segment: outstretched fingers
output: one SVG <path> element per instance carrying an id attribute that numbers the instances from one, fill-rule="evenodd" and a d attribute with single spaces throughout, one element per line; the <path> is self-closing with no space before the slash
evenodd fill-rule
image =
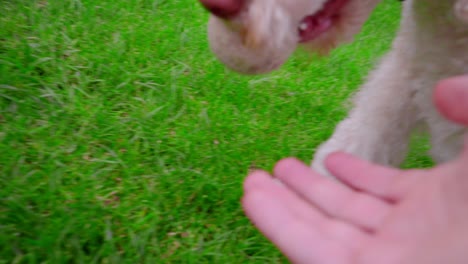
<path id="1" fill-rule="evenodd" d="M 329 218 L 314 206 L 306 202 L 285 186 L 278 183 L 265 172 L 254 172 L 245 180 L 242 202 L 246 214 L 259 230 L 268 238 L 294 263 L 331 263 L 342 264 L 349 263 L 349 259 L 368 239 L 368 235 L 360 229 L 346 223 Z"/>
<path id="2" fill-rule="evenodd" d="M 320 220 L 321 216 L 319 213 L 313 210 L 308 210 L 309 206 L 307 203 L 301 200 L 292 192 L 288 189 L 280 182 L 272 178 L 267 172 L 261 171 L 255 171 L 248 176 L 244 182 L 244 195 L 242 204 L 248 215 L 252 214 L 262 213 L 263 210 L 268 209 L 267 206 L 273 203 L 265 203 L 265 207 L 262 208 L 261 204 L 255 205 L 251 203 L 245 203 L 245 200 L 251 196 L 263 196 L 266 194 L 274 194 L 275 198 L 278 202 L 277 206 L 287 205 L 288 211 L 296 217 L 312 223 Z M 269 222 L 265 222 L 266 225 Z"/>
<path id="3" fill-rule="evenodd" d="M 348 185 L 360 191 L 371 194 L 386 200 L 394 202 L 400 200 L 410 189 L 413 185 L 419 173 L 417 170 L 411 171 L 403 171 L 398 169 L 386 167 L 374 164 L 356 157 L 350 154 L 339 152 L 329 155 L 325 161 L 327 169 L 336 177 Z"/>
<path id="4" fill-rule="evenodd" d="M 335 218 L 348 222 L 361 228 L 368 231 L 372 231 L 379 227 L 390 210 L 391 205 L 385 201 L 354 190 L 334 180 L 321 176 L 303 163 L 293 158 L 289 158 L 280 161 L 275 167 L 274 172 L 275 177 L 308 202 L 313 204 L 329 216 Z"/>

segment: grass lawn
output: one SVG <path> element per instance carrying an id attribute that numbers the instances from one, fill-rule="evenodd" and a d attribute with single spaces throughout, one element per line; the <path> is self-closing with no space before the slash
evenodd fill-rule
<path id="1" fill-rule="evenodd" d="M 345 101 L 364 80 L 368 72 L 388 49 L 399 23 L 400 2 L 395 0 L 384 0 L 354 44 L 342 47 L 326 58 L 314 58 L 299 52 L 279 71 L 263 76 L 243 76 L 227 71 L 209 52 L 205 26 L 208 16 L 195 0 L 126 0 L 102 1 L 80 0 L 0 0 L 0 263 L 286 263 L 285 259 L 246 220 L 240 207 L 241 183 L 250 167 L 269 169 L 281 157 L 295 156 L 306 162 L 310 161 L 316 146 L 330 135 L 335 125 L 346 114 Z M 430 162 L 421 152 L 427 145 L 422 141 L 414 149 L 405 166 L 427 166 Z"/>

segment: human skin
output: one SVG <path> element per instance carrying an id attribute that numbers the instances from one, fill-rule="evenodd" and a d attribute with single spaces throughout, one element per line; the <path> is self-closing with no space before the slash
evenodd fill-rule
<path id="1" fill-rule="evenodd" d="M 339 264 L 390 264 L 446 263 L 455 264 L 468 263 L 468 252 L 466 248 L 468 241 L 468 139 L 464 151 L 457 159 L 430 169 L 422 170 L 403 170 L 376 165 L 344 153 L 334 153 L 326 159 L 326 167 L 339 181 L 319 175 L 303 163 L 293 158 L 289 158 L 279 161 L 274 168 L 272 175 L 264 171 L 254 171 L 245 179 L 242 203 L 246 214 L 260 231 L 271 241 L 294 263 L 322 264 L 326 263 Z M 434 92 L 434 102 L 445 117 L 461 124 L 468 125 L 468 77 L 462 76 L 445 80 L 439 83 Z"/>

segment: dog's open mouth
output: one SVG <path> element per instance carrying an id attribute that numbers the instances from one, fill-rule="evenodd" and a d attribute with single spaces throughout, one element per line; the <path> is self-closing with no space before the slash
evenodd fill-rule
<path id="1" fill-rule="evenodd" d="M 324 5 L 322 9 L 316 13 L 312 15 L 306 16 L 301 22 L 298 29 L 300 42 L 307 42 L 313 40 L 331 28 L 334 24 L 340 17 L 340 12 L 349 0 L 328 0 Z"/>

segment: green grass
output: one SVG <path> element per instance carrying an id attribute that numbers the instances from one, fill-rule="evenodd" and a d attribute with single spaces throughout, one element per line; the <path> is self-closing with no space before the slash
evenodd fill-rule
<path id="1" fill-rule="evenodd" d="M 250 225 L 240 209 L 241 183 L 250 167 L 269 169 L 280 158 L 293 155 L 309 163 L 316 146 L 330 135 L 335 125 L 346 114 L 345 101 L 364 80 L 368 72 L 388 49 L 399 23 L 400 4 L 393 0 L 383 1 L 354 44 L 337 49 L 329 58 L 312 59 L 299 52 L 280 70 L 269 75 L 249 77 L 227 71 L 211 54 L 207 44 L 205 26 L 208 16 L 195 0 L 118 0 L 112 1 L 66 0 L 14 1 L 0 0 L 0 263 L 286 263 L 280 253 Z M 417 144 L 405 166 L 427 165 L 431 162 L 419 152 L 426 144 Z"/>

